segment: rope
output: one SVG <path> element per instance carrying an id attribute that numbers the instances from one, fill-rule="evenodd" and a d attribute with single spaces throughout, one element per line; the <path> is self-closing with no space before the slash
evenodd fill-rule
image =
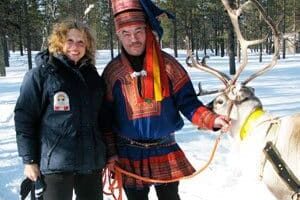
<path id="1" fill-rule="evenodd" d="M 115 170 L 115 172 L 111 172 L 108 168 L 106 168 L 103 170 L 102 177 L 103 177 L 102 181 L 103 189 L 103 193 L 106 195 L 112 196 L 114 200 L 122 200 L 122 187 L 123 189 L 122 182 L 122 175 L 119 171 Z M 108 188 L 109 192 L 105 191 L 105 186 L 107 182 L 108 184 Z"/>
<path id="2" fill-rule="evenodd" d="M 146 177 L 143 177 L 123 169 L 116 164 L 115 165 L 113 170 L 111 171 L 107 168 L 104 169 L 103 174 L 103 190 L 104 194 L 113 196 L 114 200 L 122 200 L 122 175 L 125 175 L 145 182 L 152 183 L 167 183 L 176 182 L 182 180 L 189 179 L 199 174 L 205 170 L 211 163 L 214 157 L 222 135 L 221 133 L 216 139 L 212 150 L 210 156 L 208 160 L 201 168 L 191 175 L 178 178 L 170 179 L 171 180 L 154 179 Z M 108 188 L 109 192 L 104 191 L 105 185 L 108 181 Z M 116 189 L 118 191 L 118 195 L 115 194 Z"/>

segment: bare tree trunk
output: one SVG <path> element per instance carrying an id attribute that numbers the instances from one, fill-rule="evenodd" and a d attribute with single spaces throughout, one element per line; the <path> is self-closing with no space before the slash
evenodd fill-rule
<path id="1" fill-rule="evenodd" d="M 220 51 L 220 56 L 223 57 L 225 56 L 225 46 L 224 37 L 223 37 L 221 37 L 220 44 L 220 49 L 221 53 Z M 222 25 L 221 31 L 221 35 L 223 36 L 224 34 L 224 26 Z"/>
<path id="2" fill-rule="evenodd" d="M 23 56 L 24 55 L 23 50 L 23 42 L 22 35 L 22 31 L 21 30 L 23 29 L 20 29 L 19 36 L 19 45 L 20 55 Z"/>
<path id="3" fill-rule="evenodd" d="M 23 5 L 24 13 L 24 17 L 25 23 L 27 26 L 25 27 L 26 41 L 27 52 L 28 62 L 28 68 L 29 70 L 32 69 L 32 63 L 31 46 L 31 40 L 30 27 L 29 23 L 28 14 L 27 2 L 28 1 L 24 0 Z"/>
<path id="4" fill-rule="evenodd" d="M 178 56 L 178 52 L 177 39 L 177 19 L 174 19 L 173 22 L 173 41 L 174 51 L 174 55 L 177 59 Z"/>
<path id="5" fill-rule="evenodd" d="M 195 49 L 195 43 L 194 32 L 193 28 L 194 30 L 193 25 L 193 21 L 192 23 L 193 18 L 192 16 L 190 28 L 190 32 L 191 46 L 193 53 Z"/>
<path id="6" fill-rule="evenodd" d="M 229 21 L 228 28 L 229 26 L 228 33 L 228 54 L 229 58 L 230 74 L 232 75 L 236 73 L 235 56 L 235 46 L 234 31 L 232 26 L 230 22 Z"/>
<path id="7" fill-rule="evenodd" d="M 199 52 L 198 54 L 199 46 L 199 39 L 197 36 L 196 43 L 196 48 L 195 46 L 196 50 L 196 59 L 199 60 Z"/>
<path id="8" fill-rule="evenodd" d="M 260 47 L 259 58 L 259 62 L 262 62 L 262 56 L 263 46 L 261 42 L 259 46 Z M 263 38 L 262 34 L 263 35 L 262 25 L 260 25 L 260 38 Z"/>
<path id="9" fill-rule="evenodd" d="M 236 51 L 237 57 L 239 64 L 241 61 L 241 55 L 240 48 L 241 50 L 240 45 L 240 44 L 238 40 L 237 39 L 236 47 Z M 240 5 L 240 0 L 237 0 L 237 7 L 241 6 Z"/>
<path id="10" fill-rule="evenodd" d="M 297 43 L 296 36 L 296 0 L 294 0 L 293 5 L 293 9 L 294 7 L 293 12 L 293 25 L 294 39 L 294 55 L 296 52 L 296 47 Z"/>
<path id="11" fill-rule="evenodd" d="M 204 56 L 208 55 L 207 54 L 207 45 L 206 30 L 206 18 L 204 15 L 203 29 L 203 36 L 204 50 Z"/>
<path id="12" fill-rule="evenodd" d="M 1 37 L 2 49 L 3 49 L 4 63 L 5 67 L 9 67 L 9 53 L 7 43 L 7 39 L 5 34 L 4 33 Z"/>
<path id="13" fill-rule="evenodd" d="M 15 52 L 16 51 L 16 47 L 15 44 L 16 46 L 15 41 L 15 35 L 14 38 L 13 37 L 10 41 L 10 47 L 12 52 Z"/>
<path id="14" fill-rule="evenodd" d="M 234 35 L 234 31 L 233 26 L 230 20 L 228 18 L 227 23 L 228 23 L 227 26 L 228 27 L 227 31 L 228 49 L 227 48 L 229 59 L 229 72 L 231 75 L 235 74 L 236 70 L 235 63 L 235 54 L 234 50 L 235 46 Z M 229 3 L 231 5 L 235 4 L 234 3 L 234 0 L 230 0 Z"/>
<path id="15" fill-rule="evenodd" d="M 213 22 L 216 24 L 214 28 L 215 29 L 214 32 L 214 42 L 215 56 L 218 56 L 219 54 L 219 44 L 220 40 L 218 40 L 220 33 L 220 16 L 218 15 L 216 19 L 216 22 Z"/>
<path id="16" fill-rule="evenodd" d="M 219 30 L 215 29 L 215 33 L 214 38 L 215 36 L 214 44 L 215 52 L 215 56 L 218 56 L 219 54 L 219 46 L 217 38 L 218 38 L 218 31 Z"/>
<path id="17" fill-rule="evenodd" d="M 177 59 L 178 56 L 178 52 L 177 41 L 177 21 L 176 16 L 175 17 L 175 19 L 173 21 L 173 41 L 174 51 L 174 55 Z M 176 4 L 176 0 L 173 0 L 173 9 L 174 15 L 176 15 Z"/>
<path id="18" fill-rule="evenodd" d="M 44 8 L 45 12 L 44 21 L 43 19 L 44 23 L 42 38 L 41 50 L 43 50 L 47 48 L 48 47 L 48 43 L 47 39 L 48 39 L 51 27 L 53 23 L 54 22 L 55 22 L 57 18 L 58 2 L 59 1 L 53 0 L 45 0 Z"/>
<path id="19" fill-rule="evenodd" d="M 6 76 L 6 73 L 4 59 L 4 54 L 3 49 L 2 42 L 0 42 L 0 76 Z"/>
<path id="20" fill-rule="evenodd" d="M 269 34 L 267 39 L 266 46 L 266 52 L 269 56 L 270 55 L 272 54 L 272 39 L 271 41 L 272 36 L 273 35 Z M 267 15 L 270 15 L 270 5 L 269 1 L 266 1 L 266 7 Z"/>
<path id="21" fill-rule="evenodd" d="M 109 22 L 110 20 L 109 27 L 109 34 L 110 32 L 109 36 L 110 35 L 109 37 L 111 57 L 111 59 L 114 58 L 114 54 L 113 39 L 113 23 L 114 25 L 113 18 L 111 8 L 112 4 L 111 6 L 111 2 L 112 1 L 108 0 L 109 6 Z"/>
<path id="22" fill-rule="evenodd" d="M 225 43 L 223 38 L 222 37 L 220 47 L 221 51 L 220 56 L 223 57 L 225 56 Z"/>
<path id="23" fill-rule="evenodd" d="M 286 7 L 285 3 L 286 5 L 286 0 L 283 0 L 283 31 L 282 29 L 283 35 L 285 34 L 286 24 L 286 19 L 285 21 L 286 17 Z M 283 42 L 282 40 L 283 44 L 283 59 L 285 59 L 286 55 L 286 41 L 284 37 L 283 38 Z"/>

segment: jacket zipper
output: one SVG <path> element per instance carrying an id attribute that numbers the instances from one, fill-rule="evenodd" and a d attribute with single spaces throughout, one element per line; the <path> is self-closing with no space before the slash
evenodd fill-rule
<path id="1" fill-rule="evenodd" d="M 59 135 L 55 141 L 55 143 L 54 144 L 48 152 L 47 155 L 47 168 L 49 168 L 50 162 L 50 158 L 54 150 L 63 136 L 65 135 L 63 134 L 64 135 Z"/>

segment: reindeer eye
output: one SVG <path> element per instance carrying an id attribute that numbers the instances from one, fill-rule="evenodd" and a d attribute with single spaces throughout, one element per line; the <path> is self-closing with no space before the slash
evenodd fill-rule
<path id="1" fill-rule="evenodd" d="M 219 104 L 223 104 L 224 102 L 224 100 L 222 99 L 218 99 L 216 103 Z"/>

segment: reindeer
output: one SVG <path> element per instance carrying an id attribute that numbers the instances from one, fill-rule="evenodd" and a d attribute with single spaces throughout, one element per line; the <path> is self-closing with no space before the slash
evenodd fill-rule
<path id="1" fill-rule="evenodd" d="M 200 62 L 195 60 L 190 49 L 188 48 L 187 64 L 209 73 L 217 77 L 225 86 L 225 88 L 212 91 L 204 91 L 199 87 L 201 95 L 216 93 L 220 93 L 210 104 L 214 112 L 231 117 L 232 125 L 229 132 L 234 139 L 240 144 L 241 150 L 252 165 L 256 175 L 263 181 L 274 196 L 279 200 L 300 200 L 300 183 L 298 179 L 300 176 L 300 113 L 291 116 L 277 117 L 263 110 L 263 106 L 259 98 L 255 96 L 254 89 L 247 85 L 250 81 L 270 70 L 275 66 L 279 53 L 279 45 L 280 35 L 274 22 L 267 15 L 264 9 L 257 0 L 249 0 L 238 8 L 231 8 L 227 0 L 221 0 L 229 15 L 241 47 L 242 60 L 236 74 L 231 78 L 227 75 L 207 65 L 204 61 Z M 247 65 L 247 50 L 249 46 L 261 43 L 267 38 L 263 39 L 249 41 L 244 38 L 239 27 L 238 18 L 244 7 L 251 3 L 257 8 L 261 15 L 272 31 L 274 43 L 274 54 L 270 63 L 265 66 L 251 75 L 245 80 L 240 83 L 237 81 L 241 73 Z"/>

